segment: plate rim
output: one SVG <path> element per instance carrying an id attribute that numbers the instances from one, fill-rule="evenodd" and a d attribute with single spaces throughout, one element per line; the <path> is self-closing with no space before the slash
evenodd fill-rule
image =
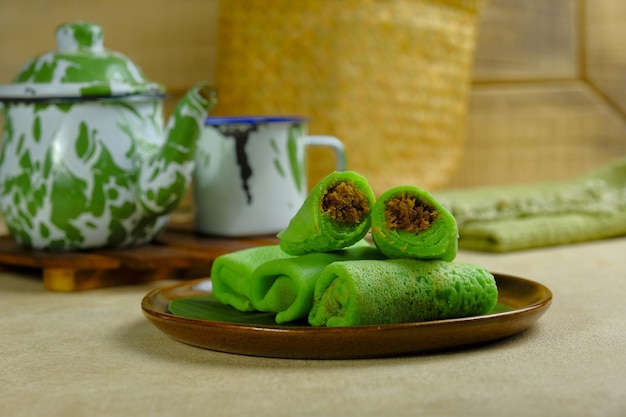
<path id="1" fill-rule="evenodd" d="M 530 323 L 511 333 L 498 337 L 486 338 L 483 343 L 502 339 L 523 331 L 537 321 L 550 306 L 553 300 L 553 292 L 546 286 L 536 281 L 504 273 L 491 272 L 497 280 L 515 281 L 542 291 L 542 297 L 529 304 L 517 308 L 510 306 L 512 310 L 475 316 L 418 322 L 338 327 L 323 327 L 267 325 L 224 322 L 183 317 L 160 311 L 153 305 L 152 300 L 157 296 L 170 293 L 175 290 L 187 288 L 192 289 L 199 284 L 211 279 L 208 277 L 189 280 L 153 289 L 142 298 L 141 307 L 144 314 L 157 328 L 177 341 L 205 349 L 255 356 L 310 359 L 332 359 L 365 358 L 387 356 L 400 356 L 392 351 L 379 353 L 375 355 L 359 354 L 342 355 L 329 352 L 312 355 L 289 351 L 287 355 L 278 353 L 274 355 L 270 353 L 254 352 L 254 348 L 246 349 L 239 346 L 235 349 L 216 348 L 196 343 L 188 337 L 180 337 L 174 334 L 179 330 L 191 328 L 195 329 L 200 328 L 209 331 L 220 331 L 230 333 L 241 333 L 270 335 L 280 339 L 309 335 L 324 336 L 332 340 L 335 335 L 343 337 L 358 334 L 373 334 L 406 332 L 466 325 L 478 325 L 535 315 Z M 210 292 L 197 290 L 197 295 L 207 294 Z M 459 344 L 459 347 L 479 344 L 477 343 Z M 423 353 L 419 348 L 414 353 Z"/>

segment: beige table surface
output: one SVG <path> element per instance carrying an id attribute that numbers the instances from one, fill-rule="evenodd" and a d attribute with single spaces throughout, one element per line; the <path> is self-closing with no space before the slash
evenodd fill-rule
<path id="1" fill-rule="evenodd" d="M 276 416 L 626 416 L 626 238 L 499 255 L 463 251 L 456 259 L 482 264 L 493 271 L 534 279 L 548 286 L 554 293 L 554 302 L 544 316 L 530 329 L 504 341 L 460 351 L 387 359 L 332 361 L 287 360 L 250 357 L 203 350 L 174 341 L 155 328 L 143 315 L 139 303 L 148 290 L 175 282 L 163 281 L 148 285 L 112 288 L 76 293 L 46 293 L 38 276 L 7 270 L 0 272 L 0 416 Z"/>

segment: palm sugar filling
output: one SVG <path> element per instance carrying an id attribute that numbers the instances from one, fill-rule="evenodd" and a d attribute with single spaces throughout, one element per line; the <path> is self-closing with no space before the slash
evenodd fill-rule
<path id="1" fill-rule="evenodd" d="M 361 223 L 366 217 L 370 209 L 369 204 L 364 194 L 350 181 L 342 181 L 331 186 L 326 190 L 321 202 L 321 211 L 340 224 L 351 225 L 355 225 Z"/>
<path id="2" fill-rule="evenodd" d="M 438 213 L 436 209 L 429 205 L 424 203 L 414 196 L 403 194 L 391 198 L 386 202 L 385 209 L 385 216 L 387 228 L 391 230 L 402 230 L 407 232 L 416 233 L 429 229 L 432 223 L 436 220 Z"/>

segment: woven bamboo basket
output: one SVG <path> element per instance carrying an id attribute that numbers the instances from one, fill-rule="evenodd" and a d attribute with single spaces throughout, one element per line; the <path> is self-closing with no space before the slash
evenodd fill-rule
<path id="1" fill-rule="evenodd" d="M 453 173 L 463 152 L 464 128 L 479 13 L 483 2 L 478 0 L 289 0 L 222 0 L 220 4 L 216 82 L 220 101 L 213 113 L 223 115 L 260 114 L 296 114 L 310 117 L 309 133 L 336 135 L 345 143 L 348 157 L 348 168 L 366 176 L 377 194 L 398 184 L 414 184 L 430 190 L 443 186 Z M 309 182 L 314 183 L 333 169 L 332 154 L 313 149 L 309 154 Z"/>

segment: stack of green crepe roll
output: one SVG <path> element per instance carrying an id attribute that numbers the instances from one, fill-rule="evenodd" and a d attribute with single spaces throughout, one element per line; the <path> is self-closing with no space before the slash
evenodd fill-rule
<path id="1" fill-rule="evenodd" d="M 498 292 L 494 276 L 483 267 L 467 263 L 453 262 L 457 254 L 458 230 L 454 217 L 427 192 L 415 186 L 396 186 L 376 198 L 366 178 L 353 171 L 332 172 L 314 186 L 304 203 L 285 229 L 278 234 L 280 240 L 278 245 L 248 249 L 223 255 L 215 260 L 212 269 L 213 293 L 216 299 L 241 311 L 262 311 L 276 313 L 277 324 L 306 320 L 312 326 L 348 326 L 416 322 L 486 314 L 492 311 L 497 302 Z M 370 232 L 373 246 L 366 237 Z"/>

